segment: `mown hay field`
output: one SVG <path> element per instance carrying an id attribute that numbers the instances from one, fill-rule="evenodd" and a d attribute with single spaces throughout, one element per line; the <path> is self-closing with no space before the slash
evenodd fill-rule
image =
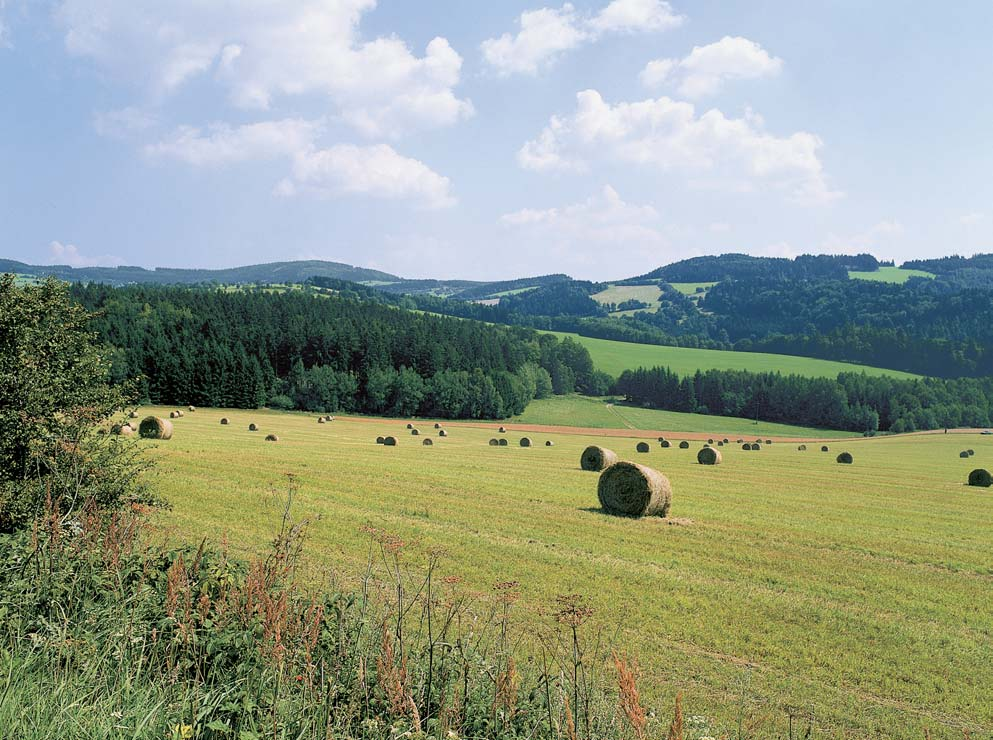
<path id="1" fill-rule="evenodd" d="M 904 738 L 961 738 L 963 728 L 986 737 L 993 729 L 993 491 L 963 485 L 971 468 L 993 466 L 993 437 L 953 434 L 830 441 L 831 453 L 777 441 L 758 452 L 744 452 L 735 443 L 722 448 L 722 465 L 701 467 L 695 459 L 702 442 L 636 454 L 634 438 L 527 431 L 535 446 L 521 448 L 512 422 L 503 436 L 493 426 L 445 423 L 450 436 L 439 439 L 430 421 L 416 422 L 436 443 L 428 448 L 406 431 L 406 421 L 340 418 L 322 425 L 311 415 L 258 411 L 201 409 L 175 421 L 170 442 L 140 442 L 160 464 L 150 483 L 173 507 L 154 516 L 169 537 L 195 542 L 226 536 L 233 549 L 248 553 L 269 540 L 277 525 L 288 472 L 296 478 L 295 514 L 314 517 L 308 547 L 312 562 L 354 585 L 370 554 L 363 524 L 388 529 L 413 543 L 403 557 L 416 568 L 429 548 L 443 547 L 442 575 L 460 575 L 468 588 L 487 594 L 496 582 L 519 580 L 522 598 L 513 611 L 514 628 L 522 632 L 547 617 L 556 595 L 584 593 L 596 611 L 586 634 L 603 625 L 619 649 L 639 659 L 643 693 L 654 708 L 666 713 L 681 690 L 686 714 L 708 716 L 715 735 L 734 733 L 741 710 L 785 732 L 788 711 L 812 719 L 819 738 Z M 600 513 L 596 474 L 579 469 L 580 452 L 590 444 L 602 444 L 627 459 L 662 470 L 672 483 L 671 524 L 659 518 L 623 519 Z M 375 444 L 375 437 L 390 434 L 399 440 L 394 448 Z M 854 465 L 838 465 L 835 457 L 845 449 L 854 455 Z M 488 446 L 496 435 L 510 439 L 507 447 Z M 969 460 L 957 456 L 965 446 L 976 450 Z M 279 443 L 263 442 L 269 433 L 279 435 Z"/>

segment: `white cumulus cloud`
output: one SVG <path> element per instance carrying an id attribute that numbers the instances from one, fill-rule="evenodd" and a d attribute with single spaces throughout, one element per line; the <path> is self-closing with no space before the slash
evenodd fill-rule
<path id="1" fill-rule="evenodd" d="M 103 73 L 127 80 L 156 100 L 163 100 L 195 79 L 204 79 L 225 91 L 232 104 L 245 109 L 269 109 L 282 99 L 308 95 L 328 98 L 341 118 L 367 136 L 395 138 L 410 130 L 451 125 L 473 114 L 472 102 L 458 97 L 454 89 L 460 81 L 462 59 L 444 38 L 434 38 L 420 57 L 395 35 L 364 40 L 358 31 L 361 17 L 376 6 L 375 0 L 214 0 L 210 2 L 199 0 L 63 0 L 56 14 L 65 32 L 65 45 L 70 54 L 93 61 Z"/>
<path id="2" fill-rule="evenodd" d="M 649 87 L 656 87 L 673 82 L 681 95 L 691 98 L 703 97 L 718 92 L 726 81 L 740 79 L 755 79 L 776 76 L 782 71 L 783 60 L 772 56 L 757 43 L 746 38 L 725 36 L 720 41 L 704 46 L 695 46 L 690 54 L 682 59 L 659 59 L 649 62 L 639 75 L 643 84 Z"/>
<path id="3" fill-rule="evenodd" d="M 783 137 L 767 133 L 760 118 L 749 113 L 741 118 L 727 118 L 720 110 L 712 109 L 698 115 L 693 104 L 664 97 L 635 102 L 609 103 L 595 89 L 578 92 L 576 111 L 569 116 L 553 116 L 543 131 L 519 150 L 518 161 L 523 168 L 538 171 L 584 171 L 596 164 L 639 166 L 661 172 L 683 173 L 695 186 L 735 190 L 777 189 L 786 192 L 791 199 L 801 202 L 826 202 L 841 195 L 830 188 L 818 154 L 823 142 L 816 135 L 802 131 Z"/>
<path id="4" fill-rule="evenodd" d="M 53 241 L 49 244 L 50 264 L 65 265 L 78 268 L 82 267 L 105 266 L 117 266 L 124 263 L 120 258 L 112 255 L 102 255 L 94 257 L 89 257 L 81 253 L 74 244 L 64 244 L 58 241 Z"/>
<path id="5" fill-rule="evenodd" d="M 558 8 L 540 8 L 523 12 L 518 19 L 517 33 L 506 33 L 482 42 L 481 49 L 484 59 L 498 75 L 525 74 L 534 75 L 566 52 L 596 40 L 605 34 L 662 31 L 679 25 L 683 20 L 665 0 L 615 0 L 595 14 L 581 13 L 569 2 Z"/>
<path id="6" fill-rule="evenodd" d="M 292 118 L 237 126 L 217 123 L 202 129 L 188 126 L 180 127 L 168 137 L 145 148 L 146 155 L 153 159 L 174 159 L 199 167 L 216 167 L 249 162 L 287 160 L 291 173 L 274 187 L 274 194 L 285 197 L 306 193 L 322 196 L 363 195 L 381 198 L 410 200 L 432 209 L 454 205 L 450 181 L 419 161 L 399 154 L 390 145 L 360 146 L 341 143 L 322 148 L 317 142 L 323 128 L 320 122 Z"/>

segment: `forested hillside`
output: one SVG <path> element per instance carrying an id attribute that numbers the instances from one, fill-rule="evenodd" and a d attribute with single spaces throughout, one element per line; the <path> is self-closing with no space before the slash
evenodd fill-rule
<path id="1" fill-rule="evenodd" d="M 339 296 L 323 297 L 295 291 L 281 294 L 153 287 L 112 288 L 100 285 L 74 285 L 71 297 L 99 315 L 93 324 L 102 339 L 114 347 L 113 372 L 116 380 L 141 376 L 143 396 L 152 402 L 175 405 L 254 407 L 261 405 L 319 411 L 358 411 L 396 415 L 427 414 L 451 418 L 500 418 L 521 412 L 531 399 L 555 393 L 605 392 L 609 381 L 595 371 L 585 347 L 518 327 L 501 327 L 404 311 L 391 306 Z"/>

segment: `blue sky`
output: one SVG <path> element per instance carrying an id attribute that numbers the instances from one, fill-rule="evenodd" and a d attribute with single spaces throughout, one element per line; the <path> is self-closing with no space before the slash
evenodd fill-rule
<path id="1" fill-rule="evenodd" d="M 993 250 L 993 50 L 993 3 L 983 0 L 951 3 L 637 0 L 575 0 L 570 3 L 449 0 L 0 0 L 0 256 L 36 263 L 217 267 L 286 259 L 321 258 L 381 269 L 410 277 L 505 278 L 558 271 L 596 280 L 630 276 L 687 256 L 732 251 L 784 257 L 809 252 L 870 252 L 891 259 Z"/>

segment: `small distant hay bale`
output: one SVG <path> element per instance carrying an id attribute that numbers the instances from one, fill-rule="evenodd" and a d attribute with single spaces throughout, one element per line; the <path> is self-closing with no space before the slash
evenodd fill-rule
<path id="1" fill-rule="evenodd" d="M 423 440 L 422 445 L 427 446 L 433 446 L 434 443 L 432 439 L 427 437 Z"/>
<path id="2" fill-rule="evenodd" d="M 745 451 L 751 451 L 752 447 L 751 443 L 746 443 L 742 445 L 742 449 Z"/>
<path id="3" fill-rule="evenodd" d="M 970 457 L 975 455 L 975 451 L 972 449 L 968 449 L 967 452 Z"/>
<path id="4" fill-rule="evenodd" d="M 651 450 L 647 442 L 639 442 L 636 446 L 637 452 L 642 453 L 647 453 Z"/>
<path id="5" fill-rule="evenodd" d="M 265 441 L 270 442 L 277 442 L 279 441 L 279 437 L 277 435 L 273 434 L 269 434 L 265 437 Z"/>
<path id="6" fill-rule="evenodd" d="M 658 443 L 662 443 L 666 441 L 664 437 L 661 436 L 657 438 Z"/>
<path id="7" fill-rule="evenodd" d="M 545 446 L 548 447 L 554 446 L 554 442 L 550 440 L 548 440 L 545 442 Z"/>
<path id="8" fill-rule="evenodd" d="M 506 433 L 506 429 L 504 426 L 500 426 L 498 432 L 501 433 Z"/>
<path id="9" fill-rule="evenodd" d="M 508 446 L 509 444 L 507 439 L 506 438 L 502 438 L 498 440 L 499 447 L 500 446 Z"/>
<path id="10" fill-rule="evenodd" d="M 443 429 L 440 429 L 438 433 L 439 438 L 440 437 L 447 437 L 448 435 L 447 431 Z"/>
<path id="11" fill-rule="evenodd" d="M 385 438 L 382 436 L 377 436 L 376 441 L 376 445 L 381 445 L 385 443 Z"/>
<path id="12" fill-rule="evenodd" d="M 690 445 L 689 446 L 689 442 L 684 440 L 685 441 L 680 442 L 679 447 L 679 449 L 689 449 Z"/>
<path id="13" fill-rule="evenodd" d="M 179 412 L 175 411 L 171 411 L 169 415 L 169 419 L 174 419 L 179 418 Z"/>
<path id="14" fill-rule="evenodd" d="M 137 411 L 131 411 L 128 418 L 135 419 L 139 418 L 139 415 Z"/>
<path id="15" fill-rule="evenodd" d="M 604 470 L 616 464 L 619 458 L 616 453 L 611 450 L 597 446 L 591 445 L 583 451 L 580 462 L 582 470 L 597 472 Z"/>
<path id="16" fill-rule="evenodd" d="M 963 451 L 959 453 L 959 457 L 962 458 L 969 458 L 970 456 L 968 451 Z"/>
<path id="17" fill-rule="evenodd" d="M 825 445 L 821 447 L 821 451 L 826 453 L 830 451 L 829 447 L 826 445 Z"/>
<path id="18" fill-rule="evenodd" d="M 704 447 L 698 452 L 697 459 L 699 464 L 704 465 L 714 465 L 721 464 L 722 460 L 722 453 L 712 447 Z"/>
<path id="19" fill-rule="evenodd" d="M 173 432 L 173 426 L 171 422 L 165 419 L 153 416 L 149 416 L 142 420 L 138 427 L 139 434 L 142 438 L 149 439 L 167 440 L 171 439 Z"/>
<path id="20" fill-rule="evenodd" d="M 495 438 L 491 438 L 488 444 L 491 446 L 498 446 L 499 444 L 499 440 Z"/>
<path id="21" fill-rule="evenodd" d="M 419 430 L 415 428 L 414 428 L 410 430 L 412 436 L 419 436 Z"/>
<path id="22" fill-rule="evenodd" d="M 317 422 L 320 424 L 325 424 L 326 422 L 326 418 L 322 416 L 317 419 Z"/>
<path id="23" fill-rule="evenodd" d="M 614 515 L 637 517 L 650 516 L 667 517 L 671 504 L 672 489 L 669 480 L 660 472 L 646 466 L 628 462 L 619 462 L 602 471 L 598 484 L 598 498 L 604 511 Z"/>
<path id="24" fill-rule="evenodd" d="M 753 451 L 760 451 L 761 449 L 761 444 L 756 442 L 752 444 L 751 449 Z"/>
<path id="25" fill-rule="evenodd" d="M 196 407 L 192 405 L 189 405 L 188 407 L 188 411 L 191 412 L 196 412 Z"/>
<path id="26" fill-rule="evenodd" d="M 119 432 L 119 436 L 130 437 L 135 434 L 135 429 L 129 425 L 125 423 L 121 428 Z"/>
<path id="27" fill-rule="evenodd" d="M 724 444 L 728 444 L 729 443 L 729 439 L 728 438 L 724 438 L 723 441 Z"/>
<path id="28" fill-rule="evenodd" d="M 441 424 L 436 422 L 434 425 L 434 428 L 437 429 L 441 429 Z"/>
<path id="29" fill-rule="evenodd" d="M 717 446 L 719 447 L 723 447 L 725 444 L 726 443 L 722 440 L 720 440 L 717 442 Z"/>
<path id="30" fill-rule="evenodd" d="M 184 412 L 181 410 L 176 410 L 176 412 L 177 416 L 181 418 L 184 416 Z"/>
<path id="31" fill-rule="evenodd" d="M 773 440 L 769 439 L 767 439 L 766 441 L 765 439 L 765 444 L 769 445 L 773 444 Z"/>
<path id="32" fill-rule="evenodd" d="M 249 432 L 250 431 L 258 431 L 258 426 L 254 423 L 250 423 L 248 427 Z"/>
<path id="33" fill-rule="evenodd" d="M 121 435 L 124 431 L 126 429 L 132 432 L 134 431 L 128 423 L 122 424 L 116 423 L 111 425 L 110 430 L 110 434 L 115 435 Z"/>
<path id="34" fill-rule="evenodd" d="M 414 428 L 412 423 L 407 423 L 406 428 L 406 429 L 410 430 Z"/>
<path id="35" fill-rule="evenodd" d="M 802 444 L 797 447 L 798 451 L 807 451 L 807 446 L 804 444 Z"/>
<path id="36" fill-rule="evenodd" d="M 671 448 L 671 444 L 672 443 L 667 440 L 662 440 L 661 443 L 661 448 L 666 449 Z"/>
<path id="37" fill-rule="evenodd" d="M 222 417 L 220 420 L 220 424 L 223 425 L 229 425 L 229 419 L 226 417 Z"/>
<path id="38" fill-rule="evenodd" d="M 715 444 L 715 440 L 711 438 L 707 440 L 707 444 L 711 445 Z"/>
<path id="39" fill-rule="evenodd" d="M 532 439 L 528 437 L 521 438 L 519 443 L 521 447 L 532 447 Z"/>
<path id="40" fill-rule="evenodd" d="M 738 438 L 736 441 L 737 444 L 742 444 L 744 440 L 742 438 Z"/>
<path id="41" fill-rule="evenodd" d="M 385 437 L 383 442 L 384 446 L 397 446 L 397 439 L 392 436 Z"/>
<path id="42" fill-rule="evenodd" d="M 333 422 L 335 419 L 336 418 L 332 415 L 328 415 L 327 414 L 326 419 L 329 422 Z"/>
<path id="43" fill-rule="evenodd" d="M 985 487 L 987 488 L 993 485 L 993 476 L 987 469 L 976 469 L 969 474 L 968 481 L 968 486 L 981 487 Z"/>
<path id="44" fill-rule="evenodd" d="M 836 459 L 837 463 L 842 464 L 853 464 L 853 456 L 848 452 L 843 452 L 838 455 Z"/>

